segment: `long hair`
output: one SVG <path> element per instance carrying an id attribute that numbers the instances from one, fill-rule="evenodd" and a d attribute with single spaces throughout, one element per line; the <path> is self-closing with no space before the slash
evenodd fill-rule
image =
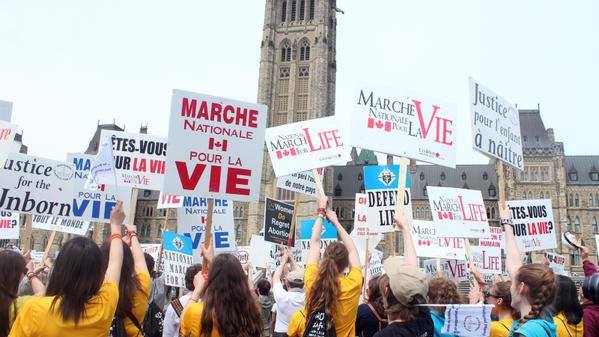
<path id="1" fill-rule="evenodd" d="M 563 312 L 567 319 L 567 323 L 575 325 L 582 321 L 583 311 L 581 304 L 578 300 L 576 286 L 574 282 L 569 277 L 561 275 L 558 275 L 558 290 L 553 303 L 553 309 L 555 314 Z"/>
<path id="2" fill-rule="evenodd" d="M 100 248 L 91 240 L 85 237 L 76 237 L 66 242 L 62 248 L 55 262 L 46 291 L 46 296 L 55 296 L 49 310 L 54 311 L 58 298 L 62 299 L 58 307 L 61 316 L 64 321 L 73 320 L 77 325 L 81 318 L 85 317 L 85 305 L 91 298 L 97 294 L 101 287 L 103 282 L 105 269 Z"/>
<path id="3" fill-rule="evenodd" d="M 384 316 L 384 309 L 382 295 L 380 290 L 379 283 L 380 276 L 377 276 L 370 279 L 368 283 L 368 291 L 367 289 L 368 297 L 368 301 L 375 309 L 378 313 Z"/>
<path id="4" fill-rule="evenodd" d="M 511 285 L 511 281 L 501 281 L 493 284 L 493 288 L 495 293 L 494 296 L 503 300 L 501 304 L 495 305 L 502 309 L 511 311 L 512 317 L 513 319 L 519 316 L 519 312 L 511 306 L 512 297 L 510 289 Z"/>
<path id="5" fill-rule="evenodd" d="M 10 329 L 9 316 L 11 307 L 14 301 L 17 297 L 18 289 L 20 283 L 26 271 L 26 264 L 24 259 L 19 253 L 9 250 L 0 251 L 0 337 L 7 337 Z M 16 316 L 16 312 L 12 313 Z"/>
<path id="6" fill-rule="evenodd" d="M 308 297 L 306 300 L 307 318 L 315 311 L 323 308 L 328 316 L 333 320 L 333 316 L 336 311 L 337 307 L 338 298 L 340 294 L 339 276 L 349 264 L 349 254 L 347 249 L 341 242 L 333 242 L 326 248 L 319 266 L 318 273 L 310 290 L 308 289 Z"/>
<path id="7" fill-rule="evenodd" d="M 221 254 L 216 256 L 210 266 L 208 279 L 200 294 L 204 305 L 201 317 L 201 324 L 200 337 L 210 337 L 215 324 L 222 337 L 248 337 L 263 336 L 263 321 L 261 311 L 256 300 L 252 295 L 248 286 L 247 278 L 237 257 L 230 254 Z"/>
<path id="8" fill-rule="evenodd" d="M 123 246 L 123 259 L 119 283 L 119 299 L 116 312 L 117 315 L 122 318 L 130 317 L 134 317 L 132 311 L 132 300 L 134 295 L 137 290 L 143 290 L 143 289 L 139 281 L 135 275 L 135 270 L 133 257 L 129 246 L 125 242 L 120 241 Z M 104 265 L 107 267 L 110 255 L 110 247 L 111 241 L 107 241 L 102 245 L 101 249 L 104 259 Z"/>
<path id="9" fill-rule="evenodd" d="M 519 323 L 511 332 L 517 331 L 521 326 L 529 320 L 539 318 L 545 318 L 548 313 L 544 309 L 553 302 L 557 285 L 557 278 L 551 269 L 543 264 L 535 263 L 533 264 L 527 264 L 520 267 L 515 278 L 516 286 L 520 283 L 524 283 L 528 289 L 525 297 L 531 306 L 531 311 L 521 319 Z"/>
<path id="10" fill-rule="evenodd" d="M 379 285 L 384 301 L 385 312 L 390 321 L 392 319 L 398 319 L 404 321 L 410 321 L 416 319 L 420 313 L 428 313 L 429 309 L 425 307 L 420 307 L 417 305 L 426 303 L 426 299 L 420 295 L 416 295 L 409 305 L 403 305 L 394 295 L 390 287 L 388 274 L 383 274 L 379 280 Z"/>
<path id="11" fill-rule="evenodd" d="M 438 276 L 431 279 L 428 284 L 428 302 L 436 304 L 460 304 L 463 302 L 462 297 L 458 289 L 457 283 L 447 278 Z M 434 310 L 442 316 L 445 312 L 446 307 L 434 307 Z"/>

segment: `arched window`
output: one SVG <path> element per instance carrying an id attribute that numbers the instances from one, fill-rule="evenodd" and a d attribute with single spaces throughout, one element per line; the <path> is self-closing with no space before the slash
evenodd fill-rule
<path id="1" fill-rule="evenodd" d="M 445 181 L 446 179 L 446 175 L 443 171 L 440 176 L 441 181 Z"/>
<path id="2" fill-rule="evenodd" d="M 315 0 L 310 0 L 309 15 L 309 20 L 313 20 L 314 19 L 315 5 Z"/>
<path id="3" fill-rule="evenodd" d="M 283 1 L 281 7 L 281 21 L 284 22 L 286 21 L 287 17 L 287 1 Z"/>
<path id="4" fill-rule="evenodd" d="M 568 217 L 567 222 L 567 231 L 571 231 L 570 232 L 572 231 L 572 223 L 570 219 Z"/>
<path id="5" fill-rule="evenodd" d="M 296 19 L 297 4 L 297 0 L 291 0 L 291 10 L 290 21 L 295 21 Z"/>
<path id="6" fill-rule="evenodd" d="M 574 204 L 573 194 L 571 192 L 569 195 L 568 203 L 571 208 Z"/>
<path id="7" fill-rule="evenodd" d="M 359 173 L 358 178 L 359 181 L 362 181 L 363 179 L 363 174 L 361 173 Z"/>
<path id="8" fill-rule="evenodd" d="M 588 205 L 588 207 L 594 207 L 594 199 L 592 194 L 589 194 Z"/>
<path id="9" fill-rule="evenodd" d="M 595 204 L 598 208 L 599 207 L 599 193 L 595 195 Z"/>
<path id="10" fill-rule="evenodd" d="M 488 189 L 488 193 L 490 197 L 495 197 L 496 195 L 496 189 L 494 185 L 492 183 Z"/>
<path id="11" fill-rule="evenodd" d="M 574 225 L 574 231 L 577 233 L 581 233 L 581 226 L 579 217 L 576 217 Z"/>
<path id="12" fill-rule="evenodd" d="M 524 191 L 523 194 L 522 199 L 526 199 L 527 197 L 526 191 Z"/>
<path id="13" fill-rule="evenodd" d="M 423 181 L 425 178 L 425 176 L 423 172 L 421 172 L 419 176 L 420 181 Z M 599 194 L 598 195 L 599 197 Z"/>
<path id="14" fill-rule="evenodd" d="M 528 199 L 533 199 L 532 192 L 529 191 L 528 194 Z"/>
<path id="15" fill-rule="evenodd" d="M 486 180 L 484 181 L 488 180 L 488 176 L 487 172 L 484 172 L 482 176 L 483 180 Z"/>
<path id="16" fill-rule="evenodd" d="M 575 207 L 579 207 L 579 196 L 577 193 L 575 196 Z"/>
<path id="17" fill-rule="evenodd" d="M 423 189 L 423 194 L 424 196 L 428 196 L 426 185 Z"/>
<path id="18" fill-rule="evenodd" d="M 244 216 L 244 211 L 245 211 L 244 207 L 240 207 L 239 212 L 241 218 L 245 217 Z"/>
<path id="19" fill-rule="evenodd" d="M 491 210 L 491 219 L 495 219 L 496 217 L 496 211 L 494 207 L 492 207 Z"/>
<path id="20" fill-rule="evenodd" d="M 461 176 L 462 180 L 464 180 L 464 182 L 467 178 L 467 176 L 465 172 L 463 172 Z"/>
<path id="21" fill-rule="evenodd" d="M 310 58 L 310 47 L 309 43 L 307 39 L 303 39 L 300 45 L 300 61 L 308 61 Z"/>
<path id="22" fill-rule="evenodd" d="M 599 231 L 597 222 L 596 217 L 593 217 L 592 220 L 591 225 L 593 234 L 597 234 Z"/>
<path id="23" fill-rule="evenodd" d="M 487 218 L 490 219 L 491 217 L 490 209 L 488 206 L 486 209 Z"/>
<path id="24" fill-rule="evenodd" d="M 300 0 L 299 16 L 299 20 L 302 21 L 304 20 L 305 15 L 304 10 L 305 12 L 305 0 Z"/>
<path id="25" fill-rule="evenodd" d="M 544 199 L 544 192 L 541 191 L 539 195 L 540 199 Z"/>
<path id="26" fill-rule="evenodd" d="M 291 46 L 289 41 L 287 40 L 286 40 L 282 43 L 281 48 L 281 62 L 289 62 L 291 59 Z"/>
<path id="27" fill-rule="evenodd" d="M 571 265 L 580 265 L 580 255 L 578 251 L 579 250 L 575 251 L 571 254 Z"/>

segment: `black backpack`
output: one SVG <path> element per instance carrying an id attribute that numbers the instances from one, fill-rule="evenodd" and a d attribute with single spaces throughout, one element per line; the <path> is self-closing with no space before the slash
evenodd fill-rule
<path id="1" fill-rule="evenodd" d="M 335 327 L 330 317 L 325 312 L 324 308 L 314 311 L 310 316 L 304 330 L 302 337 L 336 337 L 336 332 Z"/>
<path id="2" fill-rule="evenodd" d="M 118 315 L 114 315 L 109 332 L 108 337 L 127 337 L 127 335 L 124 322 L 124 318 L 123 318 Z M 141 326 L 137 319 L 132 315 L 126 315 L 131 319 L 134 324 L 139 330 L 137 336 L 144 336 L 141 330 Z"/>
<path id="3" fill-rule="evenodd" d="M 162 311 L 160 307 L 153 301 L 149 305 L 146 313 L 144 318 L 143 327 L 143 332 L 145 337 L 162 337 L 163 331 L 163 320 L 164 316 Z"/>

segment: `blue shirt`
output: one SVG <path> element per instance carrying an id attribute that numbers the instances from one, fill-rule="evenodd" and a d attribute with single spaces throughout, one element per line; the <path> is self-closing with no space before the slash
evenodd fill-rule
<path id="1" fill-rule="evenodd" d="M 434 337 L 457 337 L 457 336 L 449 334 L 445 334 L 441 333 L 443 327 L 445 323 L 445 319 L 444 316 L 439 315 L 435 310 L 430 310 L 432 321 L 433 319 L 434 327 Z"/>
<path id="2" fill-rule="evenodd" d="M 556 325 L 553 323 L 553 319 L 551 315 L 548 315 L 546 319 L 534 319 L 530 320 L 525 323 L 512 334 L 515 337 L 523 336 L 528 337 L 557 337 L 556 329 Z M 519 320 L 513 322 L 510 332 L 510 334 L 519 323 L 521 321 Z"/>

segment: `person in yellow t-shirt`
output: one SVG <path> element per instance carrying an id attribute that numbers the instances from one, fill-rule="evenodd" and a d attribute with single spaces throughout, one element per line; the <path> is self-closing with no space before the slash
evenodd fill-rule
<path id="1" fill-rule="evenodd" d="M 358 253 L 352 239 L 339 222 L 335 212 L 326 209 L 328 198 L 322 195 L 318 199 L 318 216 L 312 228 L 312 234 L 304 276 L 304 285 L 306 292 L 306 304 L 304 308 L 293 315 L 291 319 L 287 334 L 291 337 L 301 337 L 311 314 L 322 309 L 331 318 L 336 332 L 337 337 L 355 337 L 355 325 L 362 283 L 362 275 Z M 342 242 L 333 242 L 327 247 L 319 264 L 322 227 L 325 216 L 334 225 Z M 349 267 L 349 272 L 344 275 L 344 270 Z"/>
<path id="2" fill-rule="evenodd" d="M 110 240 L 114 243 L 110 249 L 110 256 L 106 270 L 101 267 L 104 263 L 101 250 L 93 241 L 85 237 L 75 237 L 64 244 L 56 260 L 49 281 L 46 292 L 48 296 L 31 299 L 18 314 L 8 337 L 107 337 L 117 304 L 119 295 L 118 290 L 123 253 L 123 247 L 121 243 L 121 228 L 125 215 L 121 202 L 119 200 L 111 212 L 110 220 L 112 234 Z"/>
<path id="3" fill-rule="evenodd" d="M 576 285 L 569 277 L 562 275 L 558 275 L 558 290 L 552 306 L 552 311 L 555 313 L 553 318 L 556 325 L 558 337 L 583 337 L 583 311 L 582 306 L 578 300 Z"/>
<path id="4" fill-rule="evenodd" d="M 204 259 L 204 265 L 208 264 L 209 272 L 207 281 L 201 270 L 194 278 L 194 290 L 187 302 L 182 314 L 180 332 L 182 336 L 240 337 L 251 337 L 262 336 L 264 331 L 261 310 L 248 285 L 248 279 L 237 257 L 230 254 L 221 254 L 212 259 L 213 254 L 211 250 L 206 250 L 202 245 L 202 252 Z"/>
<path id="5" fill-rule="evenodd" d="M 148 307 L 151 285 L 151 279 L 147 267 L 144 254 L 139 242 L 135 225 L 125 225 L 125 231 L 126 235 L 123 239 L 123 261 L 121 271 L 121 276 L 119 286 L 119 300 L 116 312 L 116 315 L 123 319 L 127 337 L 143 336 L 143 320 Z M 109 257 L 110 242 L 106 242 L 101 248 L 106 261 Z"/>
<path id="6" fill-rule="evenodd" d="M 484 294 L 485 303 L 494 305 L 491 314 L 497 316 L 499 320 L 491 322 L 490 331 L 490 337 L 508 337 L 513 321 L 514 316 L 518 316 L 516 310 L 511 307 L 511 294 L 510 289 L 511 285 L 511 281 L 501 281 L 493 284 L 493 286 L 486 290 Z"/>

